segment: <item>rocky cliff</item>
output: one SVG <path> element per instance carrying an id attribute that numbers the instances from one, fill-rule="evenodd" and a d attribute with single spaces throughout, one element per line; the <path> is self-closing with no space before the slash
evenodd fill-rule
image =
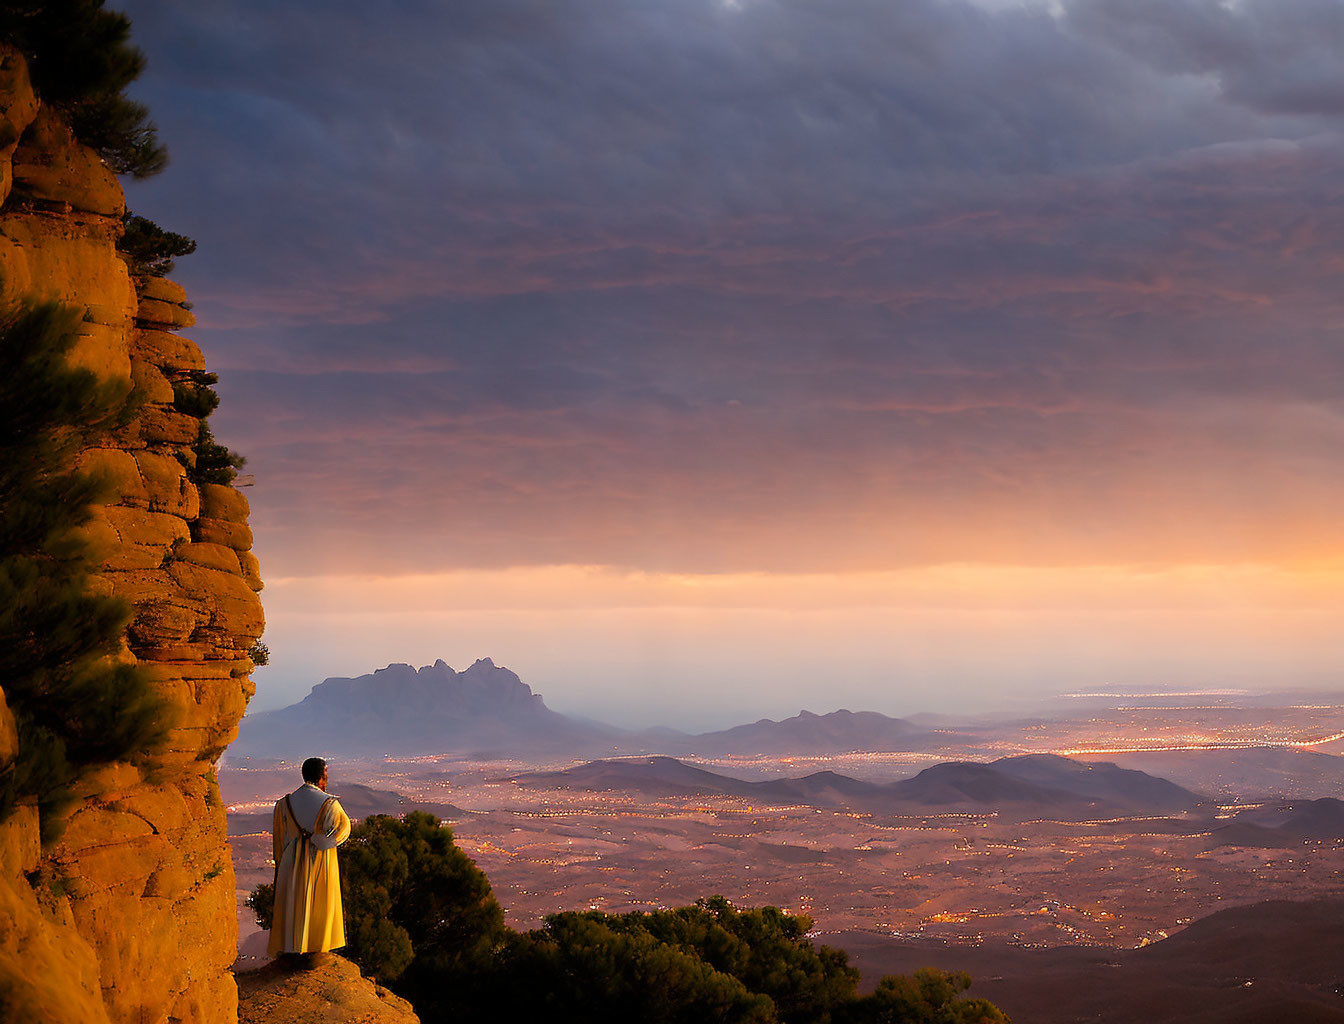
<path id="1" fill-rule="evenodd" d="M 0 1018 L 15 1022 L 231 1022 L 237 1019 L 236 985 L 230 972 L 236 933 L 234 877 L 213 763 L 233 736 L 253 687 L 248 650 L 262 631 L 261 582 L 251 548 L 247 499 L 234 487 L 193 483 L 190 472 L 200 420 L 175 409 L 173 383 L 205 367 L 199 348 L 177 332 L 194 324 L 181 287 L 160 278 L 134 279 L 116 251 L 126 202 L 116 177 L 32 91 L 23 57 L 0 49 L 0 302 L 7 308 L 23 300 L 55 300 L 84 312 L 73 360 L 106 377 L 133 382 L 139 411 L 134 421 L 80 456 L 81 464 L 110 474 L 118 495 L 91 527 L 103 558 L 95 586 L 129 601 L 135 610 L 120 657 L 142 664 L 171 707 L 174 725 L 166 749 L 130 763 L 115 763 L 80 781 L 80 799 L 58 844 L 39 848 L 36 808 L 23 806 L 0 827 Z M 15 730 L 0 693 L 0 760 L 14 756 Z"/>
<path id="2" fill-rule="evenodd" d="M 338 956 L 328 956 L 311 970 L 295 970 L 275 963 L 238 976 L 240 995 L 239 1024 L 420 1024 L 409 1003 L 384 987 L 361 977 L 356 966 Z"/>

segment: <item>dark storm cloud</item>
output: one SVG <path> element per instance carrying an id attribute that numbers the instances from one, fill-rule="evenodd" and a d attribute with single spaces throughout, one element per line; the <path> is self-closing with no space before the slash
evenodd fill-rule
<path id="1" fill-rule="evenodd" d="M 854 240 L 864 225 L 906 226 L 1019 200 L 1020 178 L 1099 168 L 1259 134 L 1254 116 L 1216 101 L 1196 82 L 1151 73 L 1101 32 L 1075 33 L 1047 14 L 1015 11 L 991 15 L 963 3 L 718 4 L 622 4 L 585 0 L 565 5 L 564 18 L 505 0 L 480 16 L 466 17 L 459 4 L 412 9 L 326 4 L 321 16 L 281 4 L 132 6 L 155 71 L 144 89 L 169 137 L 206 137 L 211 145 L 177 145 L 179 172 L 163 187 L 189 212 L 188 191 L 203 188 L 229 211 L 230 281 L 264 286 L 254 312 L 286 311 L 279 285 L 305 301 L 332 283 L 355 291 L 314 312 L 357 318 L 379 303 L 452 289 L 564 287 L 603 282 L 609 262 L 626 267 L 625 277 L 698 258 L 716 268 L 734 256 L 721 246 L 746 246 L 746 262 Z M 343 247 L 340 265 L 319 259 L 332 242 Z"/>
<path id="2" fill-rule="evenodd" d="M 1169 0 L 1083 0 L 1068 7 L 1070 22 L 1081 30 L 1112 43 L 1136 59 L 1164 72 L 1208 75 L 1228 101 L 1253 109 L 1278 114 L 1344 115 L 1344 10 L 1335 0 L 1292 0 L 1288 2 L 1173 2 Z"/>
<path id="3" fill-rule="evenodd" d="M 557 561 L 748 567 L 961 557 L 1106 559 L 1153 551 L 1254 556 L 1309 519 L 1299 498 L 1336 478 L 1344 239 L 1341 10 L 1337 3 L 1078 0 L 1059 10 L 950 2 L 530 2 L 419 4 L 136 3 L 126 5 L 151 67 L 140 88 L 175 155 L 168 174 L 129 190 L 133 206 L 203 243 L 181 267 L 225 394 L 218 430 L 254 458 L 257 516 L 284 572 L 310 567 L 333 536 L 372 566 Z M 1249 445 L 1237 413 L 1258 416 L 1265 442 Z M 1216 521 L 1179 529 L 1194 509 Z"/>

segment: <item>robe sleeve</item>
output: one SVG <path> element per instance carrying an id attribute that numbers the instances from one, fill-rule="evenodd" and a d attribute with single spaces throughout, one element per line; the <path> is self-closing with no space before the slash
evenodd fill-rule
<path id="1" fill-rule="evenodd" d="M 337 800 L 333 799 L 324 816 L 326 827 L 323 833 L 315 833 L 311 840 L 313 847 L 320 850 L 333 850 L 347 839 L 351 830 L 350 819 Z"/>
<path id="2" fill-rule="evenodd" d="M 281 801 L 277 801 L 274 808 L 273 819 L 273 863 L 278 866 L 281 860 L 284 847 L 285 817 Z"/>

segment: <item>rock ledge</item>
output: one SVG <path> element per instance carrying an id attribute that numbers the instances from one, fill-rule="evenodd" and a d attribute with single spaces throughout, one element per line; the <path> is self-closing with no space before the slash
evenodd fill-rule
<path id="1" fill-rule="evenodd" d="M 421 1024 L 409 1003 L 375 982 L 362 976 L 353 963 L 337 955 L 330 955 L 318 966 L 309 970 L 292 970 L 273 962 L 259 969 L 235 975 L 239 993 L 239 1024 Z"/>

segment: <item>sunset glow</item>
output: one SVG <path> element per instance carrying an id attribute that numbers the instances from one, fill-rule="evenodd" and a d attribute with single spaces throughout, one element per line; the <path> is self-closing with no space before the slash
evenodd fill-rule
<path id="1" fill-rule="evenodd" d="M 344 674 L 346 664 L 429 663 L 441 656 L 461 668 L 486 651 L 515 650 L 511 667 L 533 680 L 556 707 L 644 726 L 654 720 L 698 728 L 731 724 L 735 716 L 791 715 L 800 707 L 864 706 L 900 715 L 925 710 L 993 711 L 1087 684 L 1104 693 L 1121 683 L 1182 692 L 1194 685 L 1323 689 L 1336 685 L 1335 637 L 1344 606 L 1344 579 L 1335 573 L 1262 566 L 1191 566 L 1161 570 L 1106 566 L 1059 568 L 948 565 L 898 571 L 819 574 L 659 574 L 589 566 L 552 566 L 400 576 L 289 577 L 271 581 L 267 593 L 276 650 L 273 673 L 301 683 L 264 696 L 269 707 L 301 698 L 307 673 Z M 774 679 L 767 693 L 746 683 L 766 671 Z"/>
<path id="2" fill-rule="evenodd" d="M 181 267 L 223 395 L 215 432 L 250 459 L 252 523 L 264 572 L 272 659 L 256 706 L 286 704 L 327 674 L 359 674 L 387 662 L 492 659 L 517 669 L 555 705 L 640 723 L 665 714 L 700 723 L 844 703 L 896 712 L 981 707 L 1084 687 L 1319 690 L 1338 685 L 1344 557 L 1341 133 L 1335 18 L 1304 3 L 919 2 L 883 5 L 683 0 L 666 4 L 455 4 L 398 15 L 335 3 L 322 16 L 252 0 L 208 5 L 126 4 L 151 62 L 139 89 L 175 155 L 174 173 L 127 187 L 133 208 L 210 243 Z"/>

